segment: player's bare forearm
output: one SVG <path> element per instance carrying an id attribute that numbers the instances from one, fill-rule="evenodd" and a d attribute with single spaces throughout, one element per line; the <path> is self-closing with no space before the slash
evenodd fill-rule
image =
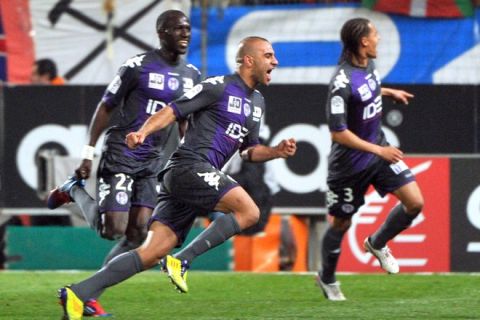
<path id="1" fill-rule="evenodd" d="M 401 90 L 389 88 L 381 87 L 381 92 L 382 96 L 386 96 L 390 97 L 397 102 L 399 102 L 408 105 L 409 101 L 409 99 L 413 99 L 414 95 L 410 93 L 403 90 Z"/>
<path id="2" fill-rule="evenodd" d="M 160 130 L 166 127 L 170 124 L 174 122 L 176 119 L 173 109 L 168 105 L 152 115 L 146 121 L 138 131 L 143 133 L 146 137 L 152 133 Z"/>
<path id="3" fill-rule="evenodd" d="M 394 163 L 402 159 L 403 157 L 403 152 L 397 148 L 390 146 L 382 146 L 371 143 L 362 139 L 352 132 L 347 129 L 342 131 L 332 131 L 331 134 L 332 140 L 349 148 L 371 153 L 372 153 L 382 158 L 387 161 Z"/>
<path id="4" fill-rule="evenodd" d="M 349 148 L 371 153 L 378 155 L 380 152 L 380 146 L 369 142 L 362 139 L 355 134 L 347 129 L 342 131 L 332 131 L 331 134 L 332 140 L 336 142 Z"/>
<path id="5" fill-rule="evenodd" d="M 151 116 L 146 121 L 138 131 L 129 133 L 126 137 L 125 142 L 129 148 L 133 149 L 142 144 L 148 135 L 164 128 L 175 121 L 176 117 L 173 110 L 170 106 L 166 106 Z"/>
<path id="6" fill-rule="evenodd" d="M 243 159 L 247 161 L 254 162 L 263 162 L 278 158 L 286 158 L 294 155 L 296 151 L 296 143 L 295 139 L 291 138 L 287 140 L 282 140 L 277 146 L 273 147 L 263 145 L 259 144 L 249 148 L 245 150 L 241 153 Z"/>

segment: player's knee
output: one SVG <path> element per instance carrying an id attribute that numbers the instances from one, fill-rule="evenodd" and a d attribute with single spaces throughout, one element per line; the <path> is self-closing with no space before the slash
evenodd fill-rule
<path id="1" fill-rule="evenodd" d="M 260 215 L 260 211 L 258 207 L 256 205 L 255 207 L 248 210 L 246 216 L 245 215 L 246 224 L 248 227 L 253 225 L 257 223 L 259 221 Z"/>
<path id="2" fill-rule="evenodd" d="M 121 225 L 114 224 L 112 225 L 106 225 L 103 229 L 101 233 L 102 238 L 104 238 L 110 240 L 117 240 L 124 236 L 125 234 L 125 230 L 126 228 L 121 226 Z"/>
<path id="3" fill-rule="evenodd" d="M 146 239 L 147 235 L 147 230 L 146 226 L 137 226 L 139 227 L 132 228 L 128 228 L 126 232 L 126 236 L 129 242 L 133 243 L 140 244 Z"/>
<path id="4" fill-rule="evenodd" d="M 338 231 L 342 231 L 344 232 L 348 230 L 350 228 L 351 224 L 351 219 L 342 218 L 334 217 L 332 225 L 332 228 Z"/>
<path id="5" fill-rule="evenodd" d="M 413 201 L 406 206 L 406 210 L 407 214 L 413 215 L 415 216 L 419 214 L 423 209 L 424 205 L 424 203 L 423 199 L 420 199 Z"/>

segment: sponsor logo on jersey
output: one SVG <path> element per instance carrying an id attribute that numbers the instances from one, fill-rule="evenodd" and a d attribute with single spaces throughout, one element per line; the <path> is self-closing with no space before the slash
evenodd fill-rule
<path id="1" fill-rule="evenodd" d="M 253 113 L 253 120 L 257 122 L 261 120 L 262 114 L 262 109 L 260 107 L 254 106 Z"/>
<path id="2" fill-rule="evenodd" d="M 162 108 L 166 106 L 166 103 L 162 101 L 158 101 L 153 99 L 149 99 L 147 103 L 146 109 L 146 113 L 152 115 L 156 112 Z"/>
<path id="3" fill-rule="evenodd" d="M 371 119 L 382 112 L 382 103 L 381 96 L 377 96 L 372 103 L 368 104 L 365 108 L 364 106 L 363 115 L 363 120 Z"/>
<path id="4" fill-rule="evenodd" d="M 344 69 L 341 69 L 337 75 L 336 76 L 333 82 L 333 86 L 332 93 L 334 93 L 338 90 L 342 88 L 346 88 L 347 84 L 350 82 L 348 78 L 346 77 Z"/>
<path id="5" fill-rule="evenodd" d="M 183 88 L 184 92 L 186 92 L 191 89 L 192 89 L 194 85 L 193 80 L 194 79 L 188 78 L 182 78 L 183 82 Z"/>
<path id="6" fill-rule="evenodd" d="M 119 75 L 116 75 L 112 81 L 110 83 L 107 88 L 108 91 L 114 94 L 116 94 L 122 83 L 122 81 Z"/>
<path id="7" fill-rule="evenodd" d="M 247 103 L 245 103 L 243 107 L 243 111 L 245 116 L 248 117 L 251 113 L 251 108 L 249 104 Z"/>
<path id="8" fill-rule="evenodd" d="M 203 90 L 203 85 L 201 84 L 197 84 L 196 86 L 186 92 L 186 93 L 183 95 L 189 99 L 192 99 L 194 97 Z"/>
<path id="9" fill-rule="evenodd" d="M 330 103 L 331 105 L 331 113 L 334 114 L 341 114 L 345 113 L 345 109 L 344 102 L 343 98 L 340 96 L 333 96 L 331 99 Z"/>
<path id="10" fill-rule="evenodd" d="M 226 131 L 225 132 L 228 136 L 236 140 L 237 140 L 241 143 L 243 143 L 243 138 L 248 134 L 249 130 L 246 128 L 237 123 L 230 123 Z"/>
<path id="11" fill-rule="evenodd" d="M 149 73 L 149 80 L 148 87 L 151 88 L 160 90 L 164 90 L 164 76 L 163 74 L 153 73 Z"/>
<path id="12" fill-rule="evenodd" d="M 117 193 L 115 198 L 116 198 L 117 203 L 119 203 L 121 205 L 125 205 L 128 201 L 128 194 L 126 192 L 122 191 L 121 191 Z"/>
<path id="13" fill-rule="evenodd" d="M 169 89 L 174 91 L 178 89 L 179 87 L 179 82 L 177 78 L 172 78 L 174 77 L 170 78 L 169 77 L 168 84 Z"/>
<path id="14" fill-rule="evenodd" d="M 238 97 L 234 96 L 229 96 L 227 108 L 227 111 L 233 113 L 237 114 L 241 114 L 242 99 Z"/>
<path id="15" fill-rule="evenodd" d="M 370 89 L 367 84 L 364 84 L 357 89 L 360 95 L 360 97 L 362 101 L 366 101 L 370 99 L 372 97 L 372 93 Z"/>
<path id="16" fill-rule="evenodd" d="M 216 172 L 206 172 L 204 173 L 197 173 L 197 175 L 203 178 L 206 183 L 210 186 L 215 187 L 215 188 L 218 192 L 220 177 Z"/>

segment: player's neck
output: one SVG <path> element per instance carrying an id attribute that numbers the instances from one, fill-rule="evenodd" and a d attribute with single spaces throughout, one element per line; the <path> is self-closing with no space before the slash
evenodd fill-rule
<path id="1" fill-rule="evenodd" d="M 237 73 L 243 81 L 249 88 L 253 90 L 257 85 L 258 84 L 247 70 L 240 68 L 238 71 L 237 69 Z"/>
<path id="2" fill-rule="evenodd" d="M 159 53 L 161 57 L 165 59 L 168 63 L 175 64 L 180 60 L 180 56 L 178 53 L 169 51 L 162 48 L 160 48 Z"/>
<path id="3" fill-rule="evenodd" d="M 352 55 L 351 63 L 355 66 L 363 68 L 366 68 L 368 65 L 368 57 L 361 55 Z"/>

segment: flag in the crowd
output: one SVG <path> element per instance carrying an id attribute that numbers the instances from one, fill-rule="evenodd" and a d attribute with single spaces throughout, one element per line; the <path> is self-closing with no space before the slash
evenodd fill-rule
<path id="1" fill-rule="evenodd" d="M 6 68 L 6 45 L 5 36 L 1 12 L 1 7 L 0 10 L 0 82 L 2 81 L 6 81 L 6 73 L 7 75 Z"/>
<path id="2" fill-rule="evenodd" d="M 398 0 L 394 1 L 390 0 L 362 0 L 362 5 L 367 8 L 378 11 L 397 14 L 407 15 L 417 17 L 449 18 L 469 17 L 474 15 L 474 8 L 471 0 Z"/>

